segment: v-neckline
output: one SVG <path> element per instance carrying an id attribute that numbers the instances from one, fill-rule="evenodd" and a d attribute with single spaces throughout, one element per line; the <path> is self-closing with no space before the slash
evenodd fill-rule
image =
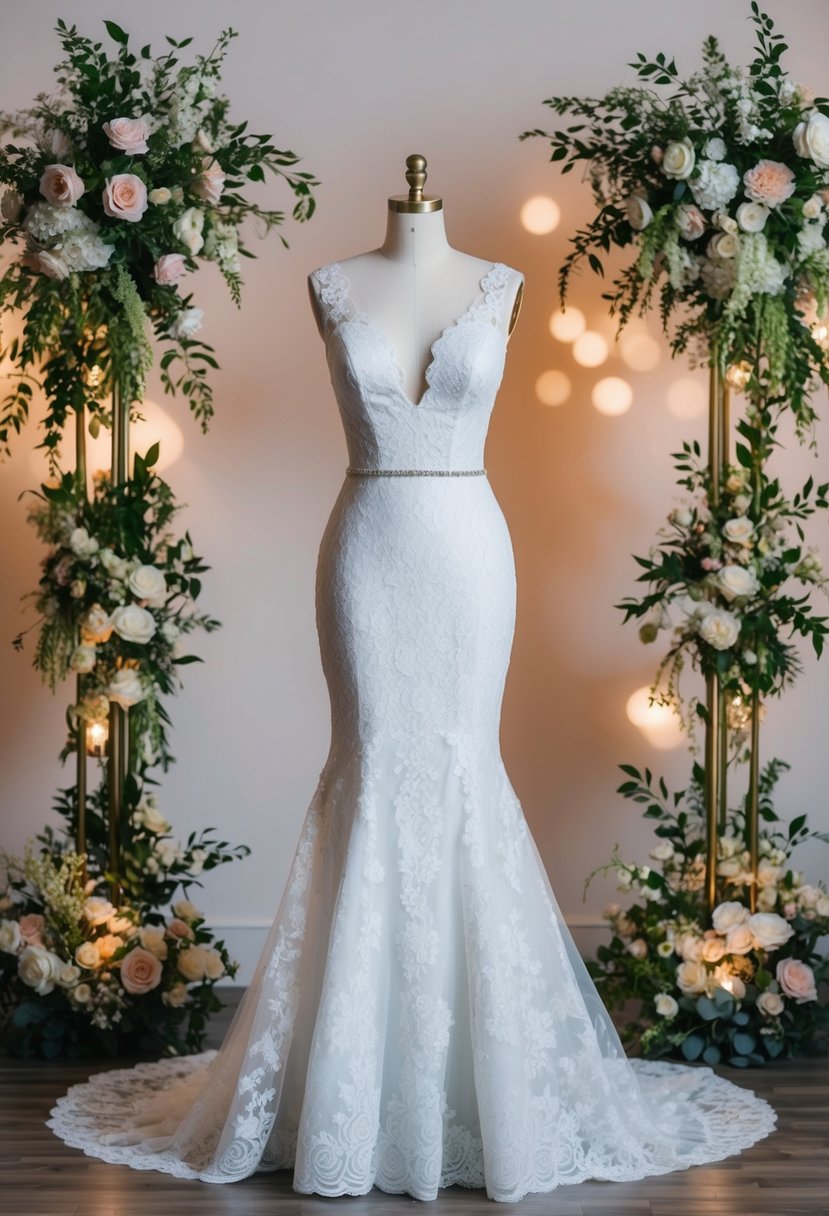
<path id="1" fill-rule="evenodd" d="M 342 293 L 353 313 L 344 319 L 349 320 L 356 319 L 374 329 L 384 345 L 400 382 L 399 387 L 400 396 L 407 406 L 413 410 L 419 410 L 431 392 L 431 378 L 436 361 L 438 348 L 446 336 L 463 322 L 486 301 L 486 282 L 490 275 L 502 264 L 497 262 L 491 263 L 478 282 L 478 291 L 475 297 L 463 311 L 445 326 L 429 348 L 430 358 L 424 374 L 425 388 L 417 402 L 412 401 L 405 390 L 406 377 L 394 345 L 378 322 L 358 307 L 352 297 L 350 281 L 343 270 L 339 262 L 332 264 L 330 268 L 338 274 L 342 283 Z"/>

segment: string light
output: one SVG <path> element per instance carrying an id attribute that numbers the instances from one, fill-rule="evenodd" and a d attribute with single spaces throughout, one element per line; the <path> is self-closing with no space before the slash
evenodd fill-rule
<path id="1" fill-rule="evenodd" d="M 562 404 L 570 397 L 572 389 L 570 378 L 564 373 L 556 369 L 552 369 L 542 373 L 537 379 L 535 387 L 536 395 L 541 402 L 548 406 L 557 406 Z"/>
<path id="2" fill-rule="evenodd" d="M 546 196 L 533 196 L 523 204 L 520 214 L 521 222 L 526 231 L 534 235 L 546 235 L 553 231 L 559 224 L 561 216 L 560 208 L 553 198 Z"/>
<path id="3" fill-rule="evenodd" d="M 106 747 L 108 739 L 108 722 L 103 720 L 89 722 L 86 729 L 86 746 L 87 754 L 101 759 L 106 753 Z"/>

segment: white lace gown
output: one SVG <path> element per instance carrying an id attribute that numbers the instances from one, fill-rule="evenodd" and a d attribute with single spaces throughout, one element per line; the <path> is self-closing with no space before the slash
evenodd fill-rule
<path id="1" fill-rule="evenodd" d="M 509 1201 L 587 1179 L 632 1180 L 726 1158 L 771 1133 L 776 1117 L 768 1103 L 705 1068 L 628 1059 L 567 929 L 499 752 L 499 716 L 514 627 L 516 572 L 507 524 L 481 467 L 490 414 L 503 373 L 508 319 L 521 275 L 502 264 L 491 265 L 470 308 L 435 341 L 423 399 L 409 400 L 398 360 L 380 325 L 355 308 L 342 268 L 335 263 L 314 272 L 325 319 L 327 356 L 353 467 L 364 470 L 434 470 L 459 476 L 346 476 L 321 540 L 315 606 L 322 659 L 331 699 L 332 745 L 304 821 L 284 894 L 251 984 L 218 1051 L 98 1074 L 59 1099 L 49 1124 L 64 1141 L 106 1161 L 218 1183 L 236 1182 L 258 1170 L 292 1169 L 294 1190 L 331 1196 L 381 1190 L 432 1200 L 449 1184 L 481 1188 L 494 1200 Z"/>

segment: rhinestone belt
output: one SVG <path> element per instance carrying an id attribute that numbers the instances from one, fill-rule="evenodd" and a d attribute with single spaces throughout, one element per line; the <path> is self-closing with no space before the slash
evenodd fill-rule
<path id="1" fill-rule="evenodd" d="M 374 469 L 362 469 L 349 466 L 346 470 L 347 475 L 358 477 L 373 477 L 386 476 L 391 477 L 414 476 L 439 476 L 443 477 L 450 476 L 454 477 L 465 476 L 486 476 L 485 468 L 474 470 L 443 470 L 421 469 L 388 470 Z"/>

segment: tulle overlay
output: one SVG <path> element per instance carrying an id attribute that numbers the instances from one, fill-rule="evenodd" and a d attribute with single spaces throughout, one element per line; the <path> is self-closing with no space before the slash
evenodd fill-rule
<path id="1" fill-rule="evenodd" d="M 515 619 L 515 569 L 507 525 L 486 477 L 345 478 L 320 545 L 315 604 L 322 662 L 331 698 L 331 747 L 305 818 L 284 894 L 257 968 L 220 1050 L 96 1075 L 58 1101 L 49 1124 L 66 1142 L 105 1160 L 213 1182 L 235 1182 L 258 1170 L 292 1169 L 295 1190 L 329 1195 L 366 1193 L 372 1186 L 429 1200 L 448 1184 L 485 1188 L 490 1198 L 506 1201 L 589 1178 L 630 1180 L 725 1158 L 769 1134 L 776 1119 L 770 1105 L 705 1068 L 627 1060 L 615 1030 L 569 934 L 499 752 L 499 717 Z M 327 352 L 353 465 L 364 468 L 480 469 L 489 416 L 503 370 L 506 324 L 519 275 L 500 264 L 488 269 L 479 299 L 436 342 L 421 405 L 406 401 L 396 359 L 378 327 L 353 307 L 342 270 L 336 264 L 315 274 L 327 324 Z"/>

